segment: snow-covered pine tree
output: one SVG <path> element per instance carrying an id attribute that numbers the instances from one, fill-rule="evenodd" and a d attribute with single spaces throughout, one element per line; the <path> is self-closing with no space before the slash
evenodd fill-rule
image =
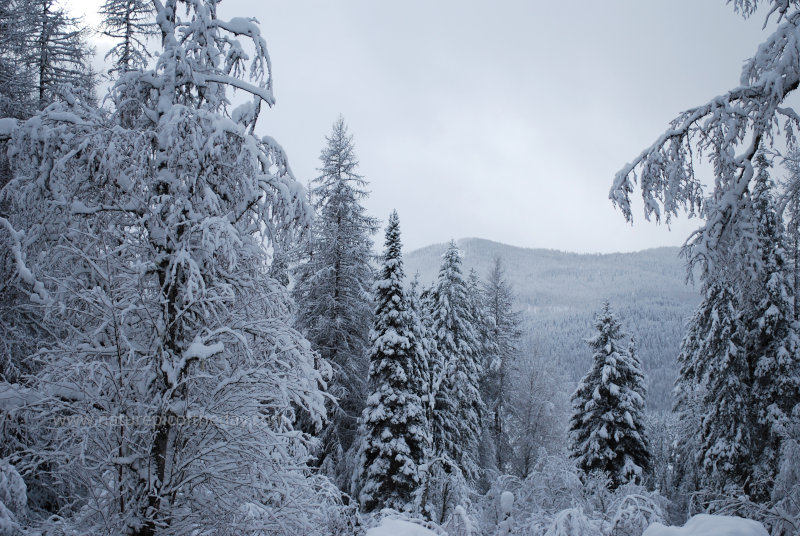
<path id="1" fill-rule="evenodd" d="M 510 372 L 515 365 L 521 342 L 522 332 L 520 328 L 521 316 L 519 312 L 514 310 L 514 292 L 506 279 L 502 259 L 497 256 L 486 281 L 482 286 L 483 308 L 489 320 L 488 338 L 492 341 L 491 347 L 495 352 L 484 361 L 484 375 L 482 385 L 482 396 L 487 409 L 487 422 L 493 438 L 496 461 L 496 466 L 501 473 L 509 475 L 513 454 L 509 432 L 509 423 L 512 392 L 510 378 Z"/>
<path id="2" fill-rule="evenodd" d="M 638 183 L 646 216 L 668 221 L 682 210 L 703 216 L 707 222 L 689 237 L 684 251 L 691 269 L 698 264 L 705 275 L 723 270 L 730 259 L 731 235 L 740 234 L 736 228 L 745 219 L 740 216 L 757 197 L 750 194 L 759 154 L 769 152 L 771 147 L 786 145 L 790 152 L 797 148 L 797 131 L 800 126 L 800 116 L 786 103 L 800 86 L 800 72 L 795 54 L 800 16 L 800 3 L 780 0 L 733 0 L 730 4 L 745 17 L 752 16 L 760 6 L 767 20 L 774 17 L 771 33 L 744 64 L 737 86 L 726 93 L 681 113 L 671 122 L 666 132 L 616 174 L 609 196 L 630 222 L 632 215 L 630 197 Z M 712 166 L 714 179 L 711 193 L 696 176 L 695 169 L 698 154 L 706 155 Z M 796 197 L 800 187 L 800 174 L 789 175 L 785 189 Z M 745 260 L 744 266 L 761 263 L 759 250 L 753 250 L 750 258 Z M 737 344 L 750 345 L 747 337 L 739 336 Z M 764 413 L 758 409 L 759 419 L 764 419 Z M 747 365 L 755 372 L 754 362 Z M 786 414 L 782 407 L 777 413 Z M 750 324 L 748 331 L 757 327 Z"/>
<path id="3" fill-rule="evenodd" d="M 361 418 L 359 459 L 356 487 L 362 507 L 367 511 L 389 508 L 410 511 L 414 509 L 415 493 L 421 488 L 423 475 L 420 468 L 427 460 L 430 443 L 430 433 L 422 400 L 425 372 L 417 369 L 425 357 L 423 343 L 417 340 L 418 331 L 414 325 L 417 320 L 409 305 L 403 286 L 404 277 L 398 215 L 395 210 L 390 216 L 386 232 L 385 249 L 381 271 L 375 284 L 376 309 L 371 336 L 369 386 L 370 394 Z"/>
<path id="4" fill-rule="evenodd" d="M 724 355 L 740 353 L 742 344 L 737 335 L 738 302 L 735 297 L 732 286 L 724 272 L 718 272 L 715 281 L 707 285 L 703 301 L 688 323 L 678 356 L 679 372 L 675 383 L 673 412 L 678 416 L 680 441 L 676 441 L 674 452 L 675 490 L 687 495 L 700 490 L 703 482 L 707 480 L 704 475 L 704 464 L 700 446 L 702 434 L 705 409 L 705 385 L 710 373 L 717 374 L 717 367 Z M 735 423 L 727 428 L 742 439 L 749 438 L 750 431 L 746 427 L 740 430 Z M 719 464 L 723 468 L 730 464 L 730 460 Z"/>
<path id="5" fill-rule="evenodd" d="M 772 193 L 774 185 L 769 176 L 767 159 L 758 157 L 759 171 L 755 179 L 751 204 L 758 247 L 751 257 L 757 268 L 758 277 L 753 280 L 754 285 L 746 287 L 751 295 L 751 306 L 745 314 L 747 318 L 746 349 L 753 376 L 753 399 L 756 403 L 758 430 L 756 447 L 760 459 L 754 468 L 753 480 L 749 485 L 749 495 L 760 503 L 769 500 L 771 489 L 780 465 L 781 444 L 795 406 L 800 404 L 800 343 L 794 318 L 794 293 L 786 257 L 784 228 L 776 209 Z"/>
<path id="6" fill-rule="evenodd" d="M 461 469 L 469 481 L 474 483 L 479 476 L 480 470 L 477 451 L 481 428 L 481 420 L 484 408 L 479 389 L 482 372 L 476 328 L 468 295 L 467 284 L 461 273 L 461 255 L 455 243 L 451 241 L 444 255 L 437 279 L 429 297 L 431 309 L 430 313 L 436 354 L 431 358 L 437 362 L 432 366 L 434 407 L 431 424 L 436 455 L 444 456 Z"/>
<path id="7" fill-rule="evenodd" d="M 701 398 L 700 415 L 701 422 L 698 460 L 704 471 L 703 484 L 705 488 L 717 492 L 740 492 L 751 479 L 751 471 L 758 457 L 755 447 L 755 402 L 752 397 L 752 374 L 742 336 L 741 303 L 729 281 L 720 280 L 713 283 L 701 308 L 703 312 L 708 311 L 711 316 L 701 320 L 697 314 L 690 328 L 690 337 L 699 341 L 681 351 L 681 380 L 685 375 L 694 374 L 697 393 Z M 696 409 L 694 404 L 686 404 L 686 410 Z M 681 387 L 691 396 L 690 388 Z"/>
<path id="8" fill-rule="evenodd" d="M 588 341 L 594 352 L 592 365 L 588 373 L 581 381 L 572 398 L 574 412 L 570 422 L 571 456 L 576 459 L 578 467 L 587 474 L 597 471 L 608 475 L 612 489 L 628 482 L 639 482 L 650 468 L 650 452 L 644 428 L 644 378 L 638 360 L 630 354 L 621 326 L 606 302 L 595 320 L 596 335 Z"/>
<path id="9" fill-rule="evenodd" d="M 338 399 L 338 405 L 331 409 L 330 421 L 321 434 L 322 446 L 318 458 L 325 472 L 344 490 L 348 487 L 353 475 L 352 456 L 346 455 L 357 434 L 358 423 L 367 395 L 369 332 L 372 321 L 372 294 L 370 286 L 374 278 L 372 267 L 372 236 L 378 229 L 377 220 L 367 215 L 361 202 L 367 197 L 366 182 L 357 172 L 358 163 L 352 137 L 348 132 L 343 118 L 339 116 L 320 156 L 321 163 L 320 174 L 312 183 L 311 195 L 317 211 L 310 243 L 303 247 L 310 254 L 303 259 L 295 271 L 296 283 L 293 292 L 297 305 L 296 324 L 313 346 L 333 366 L 333 376 L 329 383 L 329 392 Z"/>
<path id="10" fill-rule="evenodd" d="M 435 407 L 435 394 L 438 390 L 438 383 L 441 379 L 441 365 L 436 348 L 436 338 L 434 334 L 432 314 L 433 307 L 432 298 L 432 286 L 427 288 L 421 288 L 419 272 L 416 272 L 409 288 L 409 306 L 416 314 L 419 321 L 418 327 L 421 335 L 418 339 L 424 341 L 427 358 L 426 365 L 427 371 L 425 392 L 428 421 L 432 428 L 433 414 Z"/>
<path id="11" fill-rule="evenodd" d="M 273 105 L 272 82 L 265 42 L 251 19 L 218 19 L 216 0 L 182 1 L 154 2 L 163 48 L 152 71 L 129 71 L 126 82 L 139 88 L 141 112 L 127 123 L 68 94 L 17 129 L 12 140 L 13 179 L 1 192 L 11 206 L 9 219 L 0 219 L 16 263 L 18 283 L 57 341 L 44 341 L 31 357 L 40 367 L 28 395 L 38 403 L 20 408 L 14 413 L 28 420 L 32 440 L 17 466 L 30 475 L 46 475 L 63 495 L 50 507 L 58 516 L 37 521 L 49 533 L 158 535 L 231 534 L 314 534 L 320 530 L 320 480 L 308 477 L 306 439 L 291 425 L 298 407 L 320 423 L 325 408 L 309 343 L 290 327 L 290 303 L 284 288 L 268 276 L 268 247 L 278 233 L 297 233 L 311 221 L 311 211 L 281 149 L 271 138 L 252 134 L 262 104 Z M 252 101 L 228 111 L 227 93 L 232 86 L 252 96 Z"/>
<path id="12" fill-rule="evenodd" d="M 417 382 L 415 389 L 419 392 L 425 408 L 429 407 L 433 397 L 428 397 L 431 389 L 431 365 L 430 361 L 434 346 L 432 333 L 425 317 L 426 313 L 419 291 L 419 275 L 417 272 L 406 290 L 407 308 L 411 316 L 414 338 L 421 346 L 418 351 L 413 354 L 415 361 L 411 366 L 413 381 Z M 430 414 L 426 410 L 426 415 Z"/>
<path id="13" fill-rule="evenodd" d="M 768 175 L 766 160 L 760 157 L 756 159 L 759 169 L 751 193 L 740 201 L 735 219 L 721 236 L 726 252 L 726 268 L 703 274 L 706 291 L 705 299 L 690 324 L 679 359 L 681 365 L 676 391 L 676 410 L 688 421 L 697 413 L 701 420 L 699 441 L 687 436 L 681 441 L 682 445 L 697 445 L 697 458 L 704 470 L 703 486 L 714 493 L 739 494 L 742 490 L 757 502 L 767 501 L 779 466 L 783 431 L 795 406 L 800 400 L 800 375 L 797 354 L 798 342 L 793 310 L 794 298 L 786 267 L 783 230 L 771 193 L 773 187 Z M 694 430 L 686 429 L 685 434 L 694 435 Z"/>

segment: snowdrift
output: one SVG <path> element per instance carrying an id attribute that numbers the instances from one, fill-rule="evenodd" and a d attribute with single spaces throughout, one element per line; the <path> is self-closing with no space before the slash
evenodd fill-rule
<path id="1" fill-rule="evenodd" d="M 667 527 L 659 523 L 653 524 L 644 532 L 643 536 L 770 536 L 761 523 L 752 520 L 731 516 L 700 514 L 693 517 L 682 527 Z"/>

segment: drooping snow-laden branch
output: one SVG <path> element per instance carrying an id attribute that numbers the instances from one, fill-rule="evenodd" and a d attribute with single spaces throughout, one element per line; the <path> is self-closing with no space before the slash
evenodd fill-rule
<path id="1" fill-rule="evenodd" d="M 6 229 L 10 236 L 11 240 L 10 248 L 15 262 L 16 272 L 24 282 L 31 286 L 33 291 L 30 296 L 32 300 L 42 303 L 46 303 L 50 299 L 49 294 L 43 284 L 37 280 L 33 273 L 28 267 L 25 262 L 20 242 L 25 233 L 16 230 L 6 218 L 0 217 L 0 225 Z"/>
<path id="2" fill-rule="evenodd" d="M 785 10 L 779 10 L 783 21 L 744 66 L 739 87 L 704 104 L 681 113 L 654 143 L 616 174 L 609 196 L 613 204 L 619 207 L 628 221 L 632 221 L 631 196 L 638 183 L 644 203 L 644 218 L 668 222 L 681 211 L 706 218 L 706 225 L 691 236 L 686 245 L 690 261 L 713 262 L 713 254 L 721 237 L 734 219 L 753 176 L 753 161 L 757 154 L 775 145 L 778 138 L 792 148 L 796 143 L 795 132 L 800 125 L 800 116 L 791 108 L 783 105 L 788 96 L 800 86 L 800 11 L 785 15 Z M 706 155 L 713 171 L 713 191 L 707 195 L 706 187 L 695 171 L 696 159 Z M 738 5 L 738 9 L 745 10 L 745 6 Z"/>
<path id="3" fill-rule="evenodd" d="M 159 89 L 159 97 L 155 107 L 160 117 L 176 102 L 189 103 L 219 112 L 228 104 L 226 88 L 230 87 L 250 93 L 254 98 L 249 115 L 244 113 L 248 120 L 248 125 L 252 126 L 257 118 L 259 105 L 262 101 L 271 107 L 275 102 L 272 90 L 271 60 L 255 19 L 237 17 L 226 21 L 216 18 L 216 3 L 203 0 L 152 0 L 157 14 L 156 21 L 161 33 L 164 51 L 159 57 L 155 70 L 156 77 L 144 72 L 140 82 Z M 185 4 L 193 15 L 189 20 L 182 20 L 175 14 L 180 4 Z M 252 54 L 248 54 L 240 38 L 252 49 Z M 197 47 L 195 43 L 205 43 L 212 46 Z M 243 80 L 246 73 L 250 81 Z"/>

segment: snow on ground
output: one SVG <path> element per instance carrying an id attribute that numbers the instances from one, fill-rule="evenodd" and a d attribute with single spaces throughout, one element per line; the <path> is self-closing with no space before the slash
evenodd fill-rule
<path id="1" fill-rule="evenodd" d="M 682 527 L 667 527 L 657 522 L 646 529 L 643 536 L 768 536 L 768 532 L 759 522 L 738 517 L 716 515 L 700 514 L 693 517 Z"/>
<path id="2" fill-rule="evenodd" d="M 18 124 L 17 120 L 12 118 L 2 118 L 0 121 L 0 138 L 9 138 Z"/>
<path id="3" fill-rule="evenodd" d="M 388 518 L 384 518 L 379 526 L 371 528 L 367 531 L 366 536 L 437 536 L 435 533 L 417 524 L 404 520 Z"/>

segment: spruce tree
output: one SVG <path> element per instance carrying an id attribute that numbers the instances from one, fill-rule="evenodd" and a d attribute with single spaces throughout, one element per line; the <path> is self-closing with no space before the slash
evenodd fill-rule
<path id="1" fill-rule="evenodd" d="M 412 365 L 412 380 L 416 384 L 415 389 L 419 392 L 424 405 L 429 406 L 432 399 L 429 395 L 431 391 L 431 356 L 433 352 L 433 336 L 425 317 L 426 313 L 419 291 L 419 274 L 415 275 L 406 291 L 407 307 L 411 317 L 414 337 L 419 345 L 418 351 L 413 354 L 415 359 Z"/>
<path id="2" fill-rule="evenodd" d="M 772 194 L 774 186 L 767 172 L 767 161 L 762 157 L 757 160 L 761 167 L 756 177 L 752 198 L 752 208 L 758 248 L 753 256 L 758 262 L 758 276 L 754 282 L 757 295 L 752 297 L 745 338 L 749 364 L 753 377 L 753 397 L 756 402 L 756 412 L 759 461 L 754 468 L 753 482 L 748 486 L 751 497 L 760 501 L 767 501 L 780 464 L 781 444 L 793 410 L 800 401 L 800 343 L 794 320 L 794 295 L 786 257 L 784 228 L 776 210 Z"/>
<path id="3" fill-rule="evenodd" d="M 462 275 L 460 252 L 452 240 L 442 260 L 437 281 L 430 295 L 432 329 L 435 343 L 433 394 L 435 402 L 432 414 L 432 428 L 435 448 L 438 454 L 446 457 L 459 467 L 471 482 L 475 482 L 479 476 L 478 447 L 484 405 L 479 390 L 482 369 L 479 359 L 479 343 L 467 289 L 467 284 Z"/>
<path id="4" fill-rule="evenodd" d="M 374 277 L 371 265 L 372 235 L 377 229 L 377 221 L 366 214 L 361 201 L 368 196 L 365 179 L 357 173 L 358 162 L 353 141 L 341 116 L 335 124 L 320 157 L 321 162 L 320 175 L 312 183 L 311 195 L 317 212 L 310 242 L 303 247 L 306 254 L 296 270 L 296 283 L 293 293 L 297 304 L 296 325 L 306 336 L 313 346 L 332 366 L 333 374 L 328 385 L 329 391 L 339 402 L 330 410 L 330 422 L 321 434 L 322 450 L 319 454 L 319 462 L 340 487 L 346 488 L 352 477 L 352 465 L 346 454 L 352 445 L 357 433 L 357 425 L 367 394 L 369 332 L 372 321 L 372 292 L 370 287 Z"/>
<path id="5" fill-rule="evenodd" d="M 676 486 L 686 494 L 700 490 L 701 481 L 707 481 L 705 466 L 712 472 L 716 464 L 711 459 L 707 465 L 701 452 L 709 445 L 715 443 L 715 436 L 732 431 L 742 438 L 749 437 L 749 431 L 746 427 L 741 430 L 736 429 L 739 418 L 732 424 L 726 422 L 718 429 L 713 427 L 713 420 L 705 422 L 706 404 L 713 400 L 704 389 L 711 373 L 717 379 L 722 371 L 718 371 L 722 355 L 728 355 L 728 362 L 741 352 L 742 344 L 738 337 L 737 311 L 739 307 L 731 285 L 722 271 L 713 283 L 708 286 L 703 300 L 688 324 L 678 357 L 679 370 L 674 391 L 675 400 L 673 410 L 678 415 L 680 440 L 675 447 L 675 470 Z M 728 458 L 716 465 L 721 468 L 732 467 L 735 461 L 730 450 L 716 449 L 716 461 Z M 701 448 L 701 442 L 707 446 Z"/>
<path id="6" fill-rule="evenodd" d="M 757 502 L 767 501 L 779 466 L 783 433 L 793 409 L 800 400 L 800 378 L 797 354 L 798 338 L 794 321 L 794 297 L 785 257 L 783 228 L 775 208 L 766 160 L 758 157 L 759 168 L 751 193 L 741 204 L 736 220 L 723 238 L 726 249 L 726 267 L 705 275 L 706 296 L 689 326 L 679 358 L 681 366 L 676 392 L 676 410 L 687 420 L 696 412 L 701 416 L 699 440 L 686 436 L 681 443 L 685 445 L 697 444 L 696 458 L 703 468 L 702 486 L 712 492 L 734 494 L 744 493 Z"/>
<path id="7" fill-rule="evenodd" d="M 580 383 L 572 398 L 574 412 L 570 422 L 571 456 L 575 458 L 580 469 L 586 473 L 601 472 L 607 475 L 612 489 L 628 482 L 640 482 L 650 467 L 649 447 L 644 428 L 644 379 L 638 359 L 631 355 L 619 322 L 606 302 L 595 320 L 596 335 L 588 341 L 594 352 L 592 366 Z"/>
<path id="8" fill-rule="evenodd" d="M 699 460 L 703 468 L 705 486 L 712 490 L 724 492 L 729 490 L 735 492 L 745 487 L 750 478 L 751 470 L 758 455 L 755 451 L 755 402 L 752 396 L 752 376 L 742 335 L 742 326 L 740 316 L 740 301 L 727 285 L 717 283 L 713 318 L 703 346 L 706 353 L 696 354 L 706 359 L 695 365 L 702 401 Z"/>
<path id="9" fill-rule="evenodd" d="M 376 308 L 371 336 L 369 385 L 370 393 L 361 421 L 361 442 L 358 472 L 359 499 L 366 512 L 388 507 L 398 510 L 412 510 L 414 501 L 414 495 L 423 482 L 420 466 L 426 462 L 430 441 L 430 437 L 422 395 L 424 372 L 418 367 L 424 356 L 424 345 L 417 339 L 416 316 L 410 308 L 403 286 L 404 277 L 398 215 L 392 212 L 386 231 L 385 250 L 381 272 L 375 284 Z"/>

